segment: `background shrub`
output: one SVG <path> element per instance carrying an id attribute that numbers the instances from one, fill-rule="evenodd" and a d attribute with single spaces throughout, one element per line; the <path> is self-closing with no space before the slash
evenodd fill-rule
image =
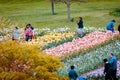
<path id="1" fill-rule="evenodd" d="M 0 73 L 1 71 L 0 75 L 4 75 L 5 76 L 0 76 L 0 79 L 3 80 L 1 79 L 8 80 L 28 80 L 26 79 L 33 80 L 54 80 L 58 79 L 58 77 L 56 73 L 57 69 L 61 66 L 63 65 L 61 64 L 60 59 L 52 57 L 54 56 L 47 55 L 41 50 L 40 50 L 38 46 L 30 45 L 23 43 L 25 44 L 18 44 L 14 42 L 8 41 L 6 42 L 0 42 L 0 64 L 1 62 L 0 67 Z"/>
<path id="2" fill-rule="evenodd" d="M 108 14 L 115 16 L 120 16 L 120 8 L 117 8 L 115 9 Z"/>

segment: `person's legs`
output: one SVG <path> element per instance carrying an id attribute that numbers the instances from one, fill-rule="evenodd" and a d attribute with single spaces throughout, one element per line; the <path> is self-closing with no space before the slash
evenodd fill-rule
<path id="1" fill-rule="evenodd" d="M 112 32 L 115 31 L 111 28 L 108 28 L 106 29 Z"/>
<path id="2" fill-rule="evenodd" d="M 29 36 L 26 36 L 26 39 L 24 40 L 28 41 L 29 40 Z"/>
<path id="3" fill-rule="evenodd" d="M 114 28 L 111 28 L 112 33 L 114 33 Z"/>
<path id="4" fill-rule="evenodd" d="M 116 74 L 117 70 L 112 70 L 111 77 L 112 75 L 113 80 L 118 80 L 116 76 Z"/>
<path id="5" fill-rule="evenodd" d="M 106 74 L 105 76 L 105 80 L 112 80 L 112 78 L 110 74 Z"/>
<path id="6" fill-rule="evenodd" d="M 107 73 L 105 76 L 105 80 L 109 80 Z"/>

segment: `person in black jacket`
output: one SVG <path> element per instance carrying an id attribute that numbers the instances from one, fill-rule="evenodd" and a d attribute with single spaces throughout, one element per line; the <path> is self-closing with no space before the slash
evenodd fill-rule
<path id="1" fill-rule="evenodd" d="M 76 24 L 78 24 L 78 28 L 83 28 L 84 26 L 83 27 L 83 22 L 82 17 L 79 17 L 79 22 Z"/>
<path id="2" fill-rule="evenodd" d="M 107 59 L 105 59 L 103 60 L 105 65 L 104 64 L 104 68 L 105 80 L 112 80 L 110 67 L 110 64 L 109 64 Z"/>
<path id="3" fill-rule="evenodd" d="M 118 27 L 119 35 L 120 33 L 120 24 Z"/>

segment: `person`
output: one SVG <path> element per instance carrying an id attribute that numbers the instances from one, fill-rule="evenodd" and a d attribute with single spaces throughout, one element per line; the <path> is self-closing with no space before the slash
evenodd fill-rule
<path id="1" fill-rule="evenodd" d="M 12 40 L 16 40 L 14 41 L 19 42 L 20 38 L 20 32 L 18 27 L 16 27 L 13 29 L 13 33 Z"/>
<path id="2" fill-rule="evenodd" d="M 31 26 L 31 24 L 27 24 L 25 30 L 26 41 L 29 41 L 30 40 L 31 42 L 34 37 L 34 27 Z"/>
<path id="3" fill-rule="evenodd" d="M 82 17 L 79 17 L 79 22 L 76 24 L 78 24 L 78 28 L 83 28 L 84 26 L 83 27 L 83 22 Z"/>
<path id="4" fill-rule="evenodd" d="M 69 74 L 69 80 L 77 80 L 78 76 L 77 72 L 74 70 L 74 66 L 73 65 L 69 68 L 71 68 L 69 71 L 68 76 Z"/>
<path id="5" fill-rule="evenodd" d="M 28 41 L 29 41 L 30 38 L 29 33 L 30 35 L 30 30 L 28 25 L 26 25 L 25 32 L 25 40 Z"/>
<path id="6" fill-rule="evenodd" d="M 110 64 L 109 64 L 107 59 L 103 59 L 104 63 L 104 68 L 105 80 L 112 80 L 110 68 Z"/>
<path id="7" fill-rule="evenodd" d="M 107 23 L 106 28 L 106 29 L 112 31 L 110 32 L 114 33 L 114 29 L 115 21 L 114 19 L 112 20 L 111 21 Z"/>
<path id="8" fill-rule="evenodd" d="M 120 33 L 120 24 L 118 27 L 119 35 Z"/>
<path id="9" fill-rule="evenodd" d="M 28 26 L 30 30 L 30 34 L 29 35 L 31 41 L 34 37 L 34 28 L 35 27 L 31 26 L 31 24 L 27 24 L 27 26 Z"/>
<path id="10" fill-rule="evenodd" d="M 119 80 L 116 78 L 117 70 L 117 60 L 116 55 L 115 57 L 113 53 L 110 53 L 110 57 L 109 64 L 110 64 L 111 76 L 113 80 Z"/>

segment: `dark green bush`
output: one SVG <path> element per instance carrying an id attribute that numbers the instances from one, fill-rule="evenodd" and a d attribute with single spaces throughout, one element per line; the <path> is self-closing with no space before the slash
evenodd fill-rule
<path id="1" fill-rule="evenodd" d="M 112 11 L 108 13 L 111 15 L 116 16 L 120 16 L 120 8 L 117 8 Z"/>

